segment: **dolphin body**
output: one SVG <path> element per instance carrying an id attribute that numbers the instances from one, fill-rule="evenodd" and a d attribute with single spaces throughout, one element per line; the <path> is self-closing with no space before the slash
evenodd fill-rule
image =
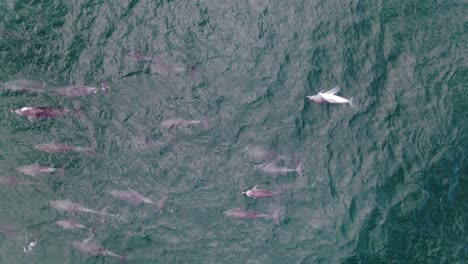
<path id="1" fill-rule="evenodd" d="M 143 195 L 135 191 L 131 190 L 113 190 L 109 193 L 114 197 L 135 204 L 140 204 L 144 203 L 149 204 L 156 204 L 150 198 Z"/>
<path id="2" fill-rule="evenodd" d="M 74 98 L 88 95 L 92 94 L 96 94 L 99 92 L 99 88 L 90 86 L 79 85 L 75 86 L 66 86 L 57 88 L 52 92 L 58 95 L 63 96 L 67 98 Z M 107 81 L 104 81 L 101 88 L 105 95 L 107 95 L 109 89 L 109 85 Z"/>
<path id="3" fill-rule="evenodd" d="M 170 119 L 163 121 L 161 124 L 162 127 L 167 128 L 176 128 L 181 126 L 194 125 L 202 123 L 202 121 L 198 120 L 194 120 L 176 119 Z"/>
<path id="4" fill-rule="evenodd" d="M 138 51 L 129 50 L 126 55 L 127 56 L 137 61 L 142 62 L 151 62 L 153 58 L 145 56 L 144 54 Z"/>
<path id="5" fill-rule="evenodd" d="M 87 152 L 91 155 L 95 154 L 94 153 L 94 148 L 93 146 L 89 147 L 83 147 L 75 146 L 59 143 L 47 143 L 45 144 L 39 144 L 35 146 L 34 145 L 34 149 L 49 153 L 66 153 L 74 151 L 75 152 Z"/>
<path id="6" fill-rule="evenodd" d="M 257 184 L 252 189 L 241 193 L 247 196 L 255 199 L 262 198 L 267 198 L 272 197 L 276 195 L 276 193 L 272 191 L 264 189 L 259 189 Z"/>
<path id="7" fill-rule="evenodd" d="M 26 116 L 30 122 L 38 118 L 50 118 L 62 116 L 67 114 L 72 111 L 71 110 L 66 108 L 59 108 L 57 109 L 49 107 L 23 107 L 15 110 L 11 110 L 11 112 L 14 112 L 20 115 Z"/>
<path id="8" fill-rule="evenodd" d="M 250 162 L 255 163 L 261 163 L 274 160 L 285 160 L 288 158 L 268 150 L 260 146 L 250 146 L 245 148 L 242 151 L 244 158 Z"/>
<path id="9" fill-rule="evenodd" d="M 58 169 L 51 167 L 45 167 L 35 163 L 36 164 L 25 165 L 21 166 L 16 169 L 17 171 L 27 175 L 35 177 L 36 176 L 40 174 L 50 173 L 55 171 Z"/>
<path id="10" fill-rule="evenodd" d="M 272 162 L 270 162 L 270 163 L 258 165 L 258 168 L 263 171 L 269 174 L 277 175 L 280 174 L 286 174 L 290 172 L 297 172 L 301 177 L 302 175 L 302 164 L 300 163 L 298 163 L 297 167 L 294 169 L 285 167 L 281 167 L 277 166 Z"/>
<path id="11" fill-rule="evenodd" d="M 9 81 L 7 82 L 2 85 L 5 89 L 10 91 L 13 92 L 34 93 L 41 93 L 45 92 L 44 87 L 45 89 L 46 83 L 44 82 L 31 80 L 21 79 L 17 79 L 19 80 L 15 80 Z"/>
<path id="12" fill-rule="evenodd" d="M 177 63 L 167 63 L 161 59 L 159 58 L 154 58 L 150 66 L 151 72 L 154 73 L 161 75 L 178 74 L 187 72 L 191 71 L 195 68 L 194 67 L 189 65 L 189 66 L 183 64 Z"/>
<path id="13" fill-rule="evenodd" d="M 85 86 L 64 86 L 66 87 L 61 87 L 54 89 L 53 93 L 62 96 L 69 98 L 73 98 L 92 94 L 96 94 L 99 90 L 97 87 Z"/>
<path id="14" fill-rule="evenodd" d="M 83 206 L 68 200 L 54 200 L 56 201 L 51 201 L 49 202 L 49 206 L 61 211 L 75 212 L 79 212 L 96 214 L 100 215 L 100 222 L 104 222 L 104 220 L 105 216 L 109 215 L 111 215 L 107 213 L 107 207 L 103 208 L 101 211 L 97 211 Z"/>
<path id="15" fill-rule="evenodd" d="M 112 256 L 122 258 L 124 258 L 124 255 L 119 255 L 99 245 L 93 243 L 87 242 L 79 242 L 75 241 L 74 243 L 73 241 L 73 247 L 78 250 L 92 255 L 95 256 Z"/>
<path id="16" fill-rule="evenodd" d="M 347 103 L 354 107 L 353 102 L 353 98 L 347 99 L 336 95 L 340 90 L 340 89 L 337 85 L 336 87 L 326 92 L 322 91 L 320 92 L 316 95 L 311 96 L 307 96 L 307 97 L 310 101 L 318 104 L 325 103 L 342 104 Z"/>
<path id="17" fill-rule="evenodd" d="M 85 226 L 77 222 L 70 220 L 58 220 L 60 221 L 56 221 L 56 224 L 66 229 L 79 229 L 86 228 Z"/>
<path id="18" fill-rule="evenodd" d="M 117 254 L 107 249 L 102 246 L 92 242 L 90 242 L 93 238 L 94 237 L 93 232 L 94 231 L 90 230 L 91 236 L 81 242 L 75 241 L 72 244 L 74 248 L 84 253 L 91 254 L 89 255 L 96 256 L 110 256 L 117 257 L 121 259 L 121 264 L 125 264 L 126 260 L 126 254 L 120 255 Z"/>
<path id="19" fill-rule="evenodd" d="M 90 209 L 68 200 L 57 200 L 55 201 L 50 201 L 49 205 L 54 208 L 63 211 L 78 212 L 91 213 L 98 214 L 102 214 L 102 211 L 100 212 Z"/>
<path id="20" fill-rule="evenodd" d="M 0 177 L 0 185 L 31 185 L 34 184 L 28 181 L 22 180 L 20 178 L 13 176 L 8 176 L 4 177 Z"/>

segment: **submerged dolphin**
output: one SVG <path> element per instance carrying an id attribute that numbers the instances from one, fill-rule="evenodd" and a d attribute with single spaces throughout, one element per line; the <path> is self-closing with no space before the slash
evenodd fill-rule
<path id="1" fill-rule="evenodd" d="M 127 56 L 138 61 L 148 62 L 152 61 L 152 58 L 150 57 L 145 56 L 144 54 L 138 51 L 129 50 L 126 55 Z"/>
<path id="2" fill-rule="evenodd" d="M 65 87 L 61 87 L 54 89 L 53 93 L 69 98 L 73 98 L 91 94 L 95 94 L 100 90 L 96 87 L 86 86 L 67 86 Z"/>
<path id="3" fill-rule="evenodd" d="M 261 170 L 269 174 L 274 174 L 272 175 L 281 174 L 286 174 L 290 172 L 297 172 L 301 177 L 302 175 L 302 163 L 301 165 L 300 161 L 295 169 L 285 167 L 281 167 L 277 166 L 272 162 L 271 163 L 263 164 L 258 165 L 257 167 Z"/>
<path id="4" fill-rule="evenodd" d="M 79 86 L 68 86 L 56 88 L 54 91 L 55 94 L 69 98 L 72 98 L 94 94 L 98 93 L 99 89 L 100 88 L 89 86 L 77 85 Z M 104 81 L 101 89 L 103 90 L 104 94 L 107 94 L 109 89 L 109 84 L 105 81 Z"/>
<path id="5" fill-rule="evenodd" d="M 77 222 L 70 220 L 58 220 L 60 221 L 56 221 L 56 224 L 66 229 L 81 229 L 86 228 L 85 226 Z"/>
<path id="6" fill-rule="evenodd" d="M 96 256 L 108 256 L 119 257 L 121 260 L 121 264 L 124 264 L 126 260 L 126 254 L 120 255 L 117 254 L 107 249 L 100 245 L 90 242 L 93 238 L 94 237 L 92 228 L 90 231 L 91 235 L 90 237 L 86 239 L 81 242 L 75 241 L 72 244 L 74 248 L 84 253 L 91 254 L 89 255 Z"/>
<path id="7" fill-rule="evenodd" d="M 109 215 L 107 212 L 107 207 L 104 208 L 100 211 L 96 211 L 92 209 L 88 208 L 85 207 L 76 203 L 72 202 L 68 200 L 58 200 L 54 201 L 50 201 L 48 205 L 58 210 L 72 212 L 79 212 L 96 214 L 100 215 L 100 219 L 103 223 L 105 216 Z"/>
<path id="8" fill-rule="evenodd" d="M 272 218 L 276 224 L 280 224 L 279 223 L 280 214 L 279 209 L 276 209 L 273 215 L 252 211 L 249 211 L 238 208 L 233 208 L 235 209 L 230 209 L 224 212 L 225 215 L 229 217 L 238 218 L 252 219 L 259 218 Z"/>
<path id="9" fill-rule="evenodd" d="M 188 72 L 193 70 L 195 68 L 192 66 L 188 66 L 178 63 L 166 63 L 166 62 L 159 58 L 154 58 L 150 66 L 152 74 L 153 73 L 159 74 L 161 75 L 176 74 Z"/>
<path id="10" fill-rule="evenodd" d="M 35 146 L 34 145 L 34 149 L 49 153 L 67 153 L 72 151 L 77 152 L 87 152 L 91 155 L 95 154 L 94 153 L 94 148 L 93 146 L 89 147 L 83 147 L 75 146 L 59 143 L 47 143 L 45 144 L 39 144 Z"/>
<path id="11" fill-rule="evenodd" d="M 123 258 L 126 256 L 124 255 L 119 255 L 99 245 L 93 243 L 87 242 L 79 242 L 75 241 L 74 243 L 73 241 L 73 247 L 78 250 L 92 255 L 95 256 L 112 256 L 116 257 Z"/>
<path id="12" fill-rule="evenodd" d="M 28 181 L 22 180 L 20 178 L 13 176 L 9 176 L 5 177 L 0 177 L 0 185 L 31 185 L 34 184 Z"/>
<path id="13" fill-rule="evenodd" d="M 2 85 L 4 88 L 13 92 L 21 92 L 38 93 L 42 93 L 44 92 L 44 88 L 47 84 L 44 82 L 31 80 L 21 79 L 17 80 L 8 81 Z"/>
<path id="14" fill-rule="evenodd" d="M 273 152 L 266 149 L 260 146 L 250 146 L 248 147 L 247 147 L 242 150 L 244 158 L 250 162 L 256 163 L 260 163 L 268 161 L 277 160 L 284 160 L 288 159 L 286 157 Z"/>
<path id="15" fill-rule="evenodd" d="M 131 190 L 113 190 L 109 193 L 114 197 L 135 204 L 140 204 L 144 203 L 149 204 L 155 204 L 150 198 L 143 195 L 135 191 Z"/>
<path id="16" fill-rule="evenodd" d="M 175 128 L 181 126 L 193 125 L 202 123 L 203 121 L 198 120 L 194 120 L 176 119 L 168 119 L 170 120 L 166 120 L 161 123 L 161 126 L 165 128 Z M 205 123 L 206 125 L 206 120 Z"/>
<path id="17" fill-rule="evenodd" d="M 56 171 L 57 169 L 58 168 L 49 167 L 45 167 L 35 163 L 36 164 L 25 165 L 21 166 L 16 169 L 17 171 L 27 175 L 35 177 L 36 176 L 40 174 L 50 173 Z M 64 167 L 63 167 L 59 169 L 63 172 L 64 171 Z"/>

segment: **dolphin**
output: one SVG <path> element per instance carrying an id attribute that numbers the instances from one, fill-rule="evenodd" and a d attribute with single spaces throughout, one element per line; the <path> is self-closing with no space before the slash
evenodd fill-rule
<path id="1" fill-rule="evenodd" d="M 326 103 L 341 104 L 346 103 L 350 104 L 350 106 L 354 107 L 353 102 L 353 98 L 348 99 L 335 95 L 341 90 L 338 86 L 326 92 L 322 91 L 317 94 L 318 95 L 311 96 L 307 96 L 307 97 L 310 101 L 318 104 L 322 103 Z"/>
<path id="2" fill-rule="evenodd" d="M 327 102 L 320 94 L 316 94 L 318 95 L 308 96 L 307 97 L 310 101 L 315 103 L 318 104 L 326 103 Z M 339 86 L 337 86 L 332 89 L 326 92 L 323 93 L 327 94 L 335 94 L 339 92 L 340 90 Z M 323 92 L 322 90 L 321 92 Z"/>
<path id="3" fill-rule="evenodd" d="M 302 175 L 302 163 L 301 165 L 300 161 L 295 169 L 285 167 L 281 167 L 277 166 L 272 162 L 264 164 L 262 164 L 258 165 L 257 167 L 261 170 L 269 174 L 274 174 L 272 175 L 281 174 L 286 174 L 290 172 L 297 172 L 301 177 Z"/>
<path id="4" fill-rule="evenodd" d="M 71 110 L 66 108 L 59 108 L 57 109 L 49 107 L 23 107 L 18 109 L 12 110 L 10 111 L 27 117 L 29 121 L 32 121 L 36 118 L 49 118 L 62 116 L 67 114 L 72 111 Z"/>
<path id="5" fill-rule="evenodd" d="M 74 151 L 75 152 L 87 152 L 92 156 L 94 153 L 94 146 L 89 147 L 85 147 L 75 146 L 59 143 L 48 143 L 44 144 L 39 144 L 34 146 L 34 149 L 49 153 L 66 153 Z"/>
<path id="6" fill-rule="evenodd" d="M 109 192 L 114 197 L 135 204 L 140 204 L 144 203 L 149 204 L 156 204 L 150 198 L 143 195 L 135 191 L 131 190 L 115 190 L 115 189 Z"/>
<path id="7" fill-rule="evenodd" d="M 39 81 L 30 80 L 22 79 L 17 79 L 19 80 L 15 80 L 9 81 L 7 82 L 2 85 L 4 88 L 13 92 L 18 92 L 37 93 L 42 93 L 46 91 L 43 88 L 47 85 L 45 82 Z"/>
<path id="8" fill-rule="evenodd" d="M 276 195 L 276 193 L 272 191 L 264 189 L 259 189 L 257 184 L 252 189 L 241 193 L 247 196 L 255 199 L 262 198 L 267 198 L 272 197 Z"/>
<path id="9" fill-rule="evenodd" d="M 86 228 L 85 226 L 77 222 L 70 220 L 58 220 L 60 221 L 56 221 L 56 224 L 66 229 L 79 229 Z"/>
<path id="10" fill-rule="evenodd" d="M 17 171 L 27 175 L 35 177 L 36 176 L 40 174 L 50 173 L 56 171 L 57 169 L 58 168 L 49 167 L 45 167 L 40 165 L 36 163 L 33 164 L 20 166 L 21 167 L 16 168 Z M 60 168 L 63 174 L 64 168 L 65 167 Z"/>
<path id="11" fill-rule="evenodd" d="M 55 89 L 54 89 L 53 93 L 68 98 L 74 98 L 98 93 L 100 89 L 92 86 L 77 85 L 75 86 L 69 86 L 59 87 Z M 109 85 L 107 81 L 104 81 L 102 85 L 102 89 L 105 95 L 107 95 L 109 89 Z"/>
<path id="12" fill-rule="evenodd" d="M 86 86 L 64 86 L 66 87 L 61 87 L 54 89 L 53 93 L 57 94 L 58 95 L 63 96 L 67 98 L 73 98 L 87 95 L 91 94 L 95 94 L 100 90 L 96 87 Z"/>
<path id="13" fill-rule="evenodd" d="M 107 213 L 107 207 L 104 208 L 100 211 L 96 211 L 92 209 L 83 206 L 68 200 L 54 200 L 56 201 L 51 201 L 49 202 L 49 206 L 61 211 L 75 212 L 79 212 L 96 214 L 100 215 L 100 221 L 103 222 L 106 215 L 111 215 Z"/>
<path id="14" fill-rule="evenodd" d="M 162 127 L 167 128 L 175 128 L 181 126 L 194 125 L 202 123 L 203 121 L 198 120 L 194 120 L 176 119 L 170 119 L 163 121 L 161 124 Z M 206 126 L 206 122 L 205 120 L 205 124 Z"/>
<path id="15" fill-rule="evenodd" d="M 319 94 L 325 101 L 329 103 L 340 104 L 348 103 L 350 106 L 354 108 L 353 102 L 353 98 L 348 99 L 332 94 L 320 93 L 319 91 Z"/>
<path id="16" fill-rule="evenodd" d="M 288 158 L 268 150 L 260 146 L 250 146 L 245 148 L 242 151 L 244 158 L 250 162 L 256 163 L 260 163 L 268 161 L 277 160 L 285 160 Z"/>
<path id="17" fill-rule="evenodd" d="M 34 184 L 28 181 L 21 180 L 20 178 L 13 176 L 8 176 L 4 177 L 0 177 L 0 185 L 31 185 Z"/>
<path id="18" fill-rule="evenodd" d="M 177 63 L 167 63 L 161 59 L 159 58 L 154 58 L 150 66 L 151 72 L 154 73 L 162 75 L 177 74 L 188 72 L 193 70 L 195 68 L 192 66 L 187 66 L 183 64 Z"/>
<path id="19" fill-rule="evenodd" d="M 279 209 L 276 209 L 273 215 L 252 211 L 249 211 L 238 208 L 233 208 L 235 209 L 230 209 L 224 212 L 224 215 L 229 217 L 238 218 L 252 219 L 259 218 L 272 218 L 276 224 L 280 224 L 279 223 L 280 214 Z"/>

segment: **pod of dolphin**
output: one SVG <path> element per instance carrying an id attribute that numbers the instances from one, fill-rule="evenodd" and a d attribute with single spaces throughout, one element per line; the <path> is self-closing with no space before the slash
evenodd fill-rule
<path id="1" fill-rule="evenodd" d="M 286 160 L 286 157 L 272 153 L 261 147 L 255 146 L 245 149 L 244 153 L 249 161 L 258 164 L 254 167 L 265 173 L 273 175 L 282 175 L 296 172 L 299 176 L 303 175 L 301 162 L 297 161 L 295 169 L 276 165 L 278 160 Z M 72 243 L 75 249 L 94 256 L 111 256 L 120 258 L 123 264 L 126 259 L 126 254 L 117 254 L 93 242 L 94 234 L 94 229 L 72 220 L 60 220 L 55 223 L 65 229 L 89 229 L 90 237 L 82 241 L 76 241 Z M 180 74 L 193 71 L 195 67 L 178 64 L 168 64 L 158 58 L 152 58 L 135 51 L 128 51 L 127 56 L 137 61 L 151 63 L 152 72 L 160 75 L 171 74 Z M 65 108 L 58 108 L 35 106 L 24 106 L 17 109 L 12 109 L 11 112 L 24 116 L 31 122 L 46 118 L 57 118 L 77 111 Z M 114 190 L 107 191 L 113 197 L 135 205 L 146 204 L 157 206 L 159 212 L 163 213 L 167 197 L 166 195 L 157 202 L 133 190 Z M 101 91 L 105 95 L 109 95 L 110 87 L 108 82 L 104 81 L 101 88 L 80 85 L 55 88 L 52 92 L 53 95 L 69 98 L 74 98 L 96 94 Z M 107 207 L 99 211 L 89 208 L 68 200 L 56 200 L 47 202 L 50 207 L 60 211 L 85 213 L 99 216 L 100 222 L 104 221 L 107 216 L 115 216 L 107 212 Z M 34 149 L 48 153 L 56 153 L 83 152 L 93 156 L 95 146 L 76 146 L 56 142 L 35 145 Z M 278 208 L 271 214 L 246 210 L 239 208 L 234 208 L 222 212 L 227 217 L 249 219 L 264 218 L 273 220 L 278 226 L 280 222 L 280 209 Z M 327 91 L 321 91 L 316 95 L 306 97 L 309 101 L 318 104 L 328 103 L 333 104 L 348 104 L 353 107 L 353 98 L 347 99 L 336 95 L 340 90 L 339 86 Z M 7 89 L 18 92 L 44 93 L 45 83 L 25 80 L 18 80 L 3 84 Z M 63 175 L 65 168 L 46 167 L 36 163 L 17 167 L 17 172 L 33 177 L 44 174 L 60 171 Z M 241 192 L 247 197 L 255 199 L 262 199 L 271 198 L 279 195 L 283 192 L 262 189 L 256 184 L 252 189 Z M 179 118 L 162 121 L 161 126 L 166 129 L 175 129 L 179 127 L 203 124 L 207 125 L 207 120 L 188 120 Z M 0 177 L 0 185 L 30 185 L 34 183 L 14 176 Z M 0 225 L 5 230 L 11 229 L 4 226 Z"/>

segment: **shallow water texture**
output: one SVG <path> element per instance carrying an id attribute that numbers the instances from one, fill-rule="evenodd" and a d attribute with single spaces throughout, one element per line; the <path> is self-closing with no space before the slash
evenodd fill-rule
<path id="1" fill-rule="evenodd" d="M 54 222 L 68 219 L 95 230 L 90 241 L 119 255 L 126 254 L 128 263 L 468 263 L 468 161 L 467 157 L 468 85 L 468 6 L 462 1 L 344 1 L 340 0 L 318 1 L 109 1 L 10 1 L 0 2 L 0 177 L 12 177 L 0 181 L 0 263 L 121 263 L 117 256 L 93 256 L 75 247 L 90 236 L 88 229 L 65 229 Z M 65 108 L 72 111 L 56 118 L 28 118 L 9 111 L 23 106 Z M 354 109 L 348 104 L 313 104 L 305 97 L 340 85 L 339 97 L 354 98 Z M 51 201 L 69 200 L 96 211 L 92 213 L 61 211 L 49 205 Z M 86 95 L 69 98 L 53 89 L 75 85 L 97 87 Z M 17 167 L 37 163 L 57 170 L 32 177 L 17 171 Z M 42 152 L 34 146 L 54 142 L 82 148 L 55 153 Z M 241 193 L 256 186 L 275 192 L 273 197 L 252 200 Z M 224 212 L 236 208 L 268 214 L 254 219 L 228 217 Z M 111 195 L 112 190 L 133 190 L 150 199 L 144 204 L 134 197 L 120 198 Z M 263 168 L 271 161 L 273 166 L 295 169 L 300 162 L 303 176 L 296 171 L 271 174 Z M 281 221 L 276 226 L 272 214 L 279 208 Z M 107 97 L 100 88 L 106 80 L 110 88 Z M 106 207 L 108 211 L 103 223 L 99 211 Z M 158 203 L 168 197 L 162 212 Z"/>

